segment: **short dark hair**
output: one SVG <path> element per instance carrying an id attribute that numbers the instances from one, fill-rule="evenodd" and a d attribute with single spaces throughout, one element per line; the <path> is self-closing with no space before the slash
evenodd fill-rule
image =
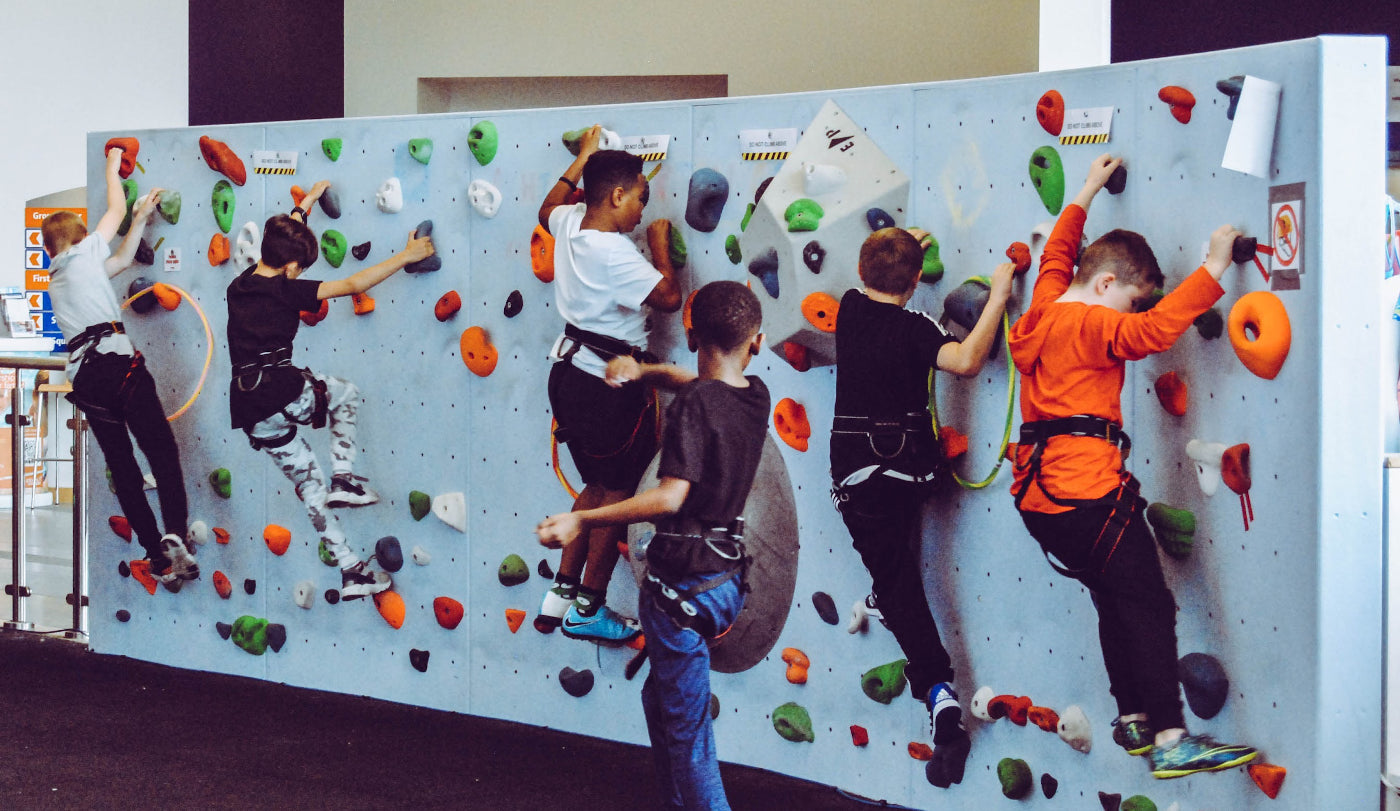
<path id="1" fill-rule="evenodd" d="M 588 159 L 583 171 L 583 179 L 586 203 L 591 206 L 600 205 L 609 197 L 615 188 L 631 189 L 637 183 L 643 168 L 643 162 L 640 157 L 620 150 L 601 150 L 596 152 Z"/>
<path id="2" fill-rule="evenodd" d="M 860 249 L 858 269 L 859 277 L 866 286 L 878 292 L 894 295 L 900 295 L 907 291 L 922 271 L 924 251 L 918 239 L 904 229 L 891 227 L 875 231 L 865 240 Z"/>
<path id="3" fill-rule="evenodd" d="M 1082 252 L 1074 282 L 1078 284 L 1088 283 L 1097 273 L 1108 271 L 1113 273 L 1119 282 L 1134 286 L 1148 285 L 1155 289 L 1164 286 L 1164 277 L 1152 250 L 1143 236 L 1135 232 L 1123 229 L 1115 229 L 1098 238 Z"/>
<path id="4" fill-rule="evenodd" d="M 275 268 L 283 268 L 295 261 L 303 271 L 308 268 L 315 262 L 319 252 L 319 247 L 315 236 L 307 225 L 285 214 L 277 214 L 265 222 L 261 245 L 261 259 L 265 265 Z"/>
<path id="5" fill-rule="evenodd" d="M 691 305 L 692 335 L 697 345 L 713 347 L 726 352 L 736 349 L 749 341 L 760 331 L 762 320 L 761 306 L 758 298 L 746 285 L 733 281 L 714 281 L 697 290 Z"/>

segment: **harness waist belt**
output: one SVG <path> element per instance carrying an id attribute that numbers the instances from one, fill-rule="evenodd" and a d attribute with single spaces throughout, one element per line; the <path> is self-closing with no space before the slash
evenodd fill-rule
<path id="1" fill-rule="evenodd" d="M 915 411 L 894 417 L 848 416 L 834 415 L 832 432 L 844 434 L 863 434 L 931 430 L 930 416 L 927 411 L 919 412 Z"/>
<path id="2" fill-rule="evenodd" d="M 76 353 L 84 346 L 90 342 L 96 342 L 109 335 L 116 334 L 125 334 L 124 324 L 120 321 L 111 321 L 97 324 L 87 327 L 68 343 L 69 355 Z"/>
<path id="3" fill-rule="evenodd" d="M 269 368 L 291 365 L 292 347 L 280 347 L 260 353 L 255 359 L 234 364 L 232 371 L 233 376 L 238 377 L 252 373 L 260 372 Z"/>
<path id="4" fill-rule="evenodd" d="M 575 342 L 575 346 L 564 354 L 563 359 L 570 361 L 580 346 L 586 346 L 606 361 L 619 356 L 629 356 L 643 363 L 655 363 L 659 360 L 654 354 L 619 339 L 582 329 L 566 322 L 564 335 Z"/>
<path id="5" fill-rule="evenodd" d="M 1050 438 L 1064 435 L 1100 438 L 1120 448 L 1125 458 L 1129 453 L 1132 445 L 1130 438 L 1118 424 L 1104 418 L 1090 415 L 1076 415 L 1068 417 L 1042 420 L 1025 423 L 1021 426 L 1020 442 L 1025 445 L 1041 445 Z"/>

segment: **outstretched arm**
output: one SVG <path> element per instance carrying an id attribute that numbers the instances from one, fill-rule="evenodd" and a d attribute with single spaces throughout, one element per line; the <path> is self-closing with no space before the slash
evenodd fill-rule
<path id="1" fill-rule="evenodd" d="M 655 487 L 617 503 L 593 509 L 552 515 L 537 525 L 536 532 L 541 544 L 550 548 L 560 548 L 572 542 L 585 532 L 596 527 L 619 525 L 655 520 L 678 512 L 685 501 L 691 483 L 683 479 L 666 477 Z"/>
<path id="2" fill-rule="evenodd" d="M 1002 263 L 994 270 L 989 298 L 977 323 L 965 339 L 959 343 L 948 342 L 940 348 L 937 358 L 937 369 L 962 376 L 976 375 L 981 369 L 992 345 L 1009 297 L 1015 265 L 1011 263 Z"/>
<path id="3" fill-rule="evenodd" d="M 614 388 L 619 388 L 629 383 L 636 382 L 668 389 L 677 389 L 696 379 L 696 373 L 671 363 L 648 364 L 639 362 L 630 356 L 619 356 L 610 360 L 606 368 L 605 381 Z"/>
<path id="4" fill-rule="evenodd" d="M 164 189 L 153 188 L 133 211 L 132 223 L 121 244 L 104 262 L 104 268 L 109 278 L 114 277 L 132 264 L 146 226 L 159 203 Z"/>
<path id="5" fill-rule="evenodd" d="M 550 212 L 556 207 L 564 204 L 568 197 L 582 181 L 583 169 L 589 158 L 597 151 L 601 133 L 601 125 L 594 124 L 581 138 L 579 154 L 562 175 L 551 187 L 538 212 L 538 219 L 542 227 L 548 231 Z"/>
<path id="6" fill-rule="evenodd" d="M 435 251 L 430 237 L 417 237 L 416 230 L 410 233 L 407 245 L 404 249 L 388 259 L 342 279 L 321 282 L 317 293 L 319 300 L 353 295 L 365 292 L 374 287 L 404 267 L 432 255 Z"/>
<path id="7" fill-rule="evenodd" d="M 107 197 L 107 208 L 95 227 L 94 232 L 100 235 L 104 241 L 109 243 L 115 238 L 126 213 L 126 199 L 119 174 L 120 165 L 123 149 L 115 147 L 107 151 L 105 172 Z"/>

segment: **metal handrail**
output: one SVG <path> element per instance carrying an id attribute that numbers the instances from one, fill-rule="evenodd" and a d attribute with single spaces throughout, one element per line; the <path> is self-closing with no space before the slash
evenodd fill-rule
<path id="1" fill-rule="evenodd" d="M 27 584 L 26 568 L 27 546 L 24 535 L 23 482 L 24 470 L 23 447 L 23 429 L 29 420 L 21 410 L 24 389 L 17 374 L 11 394 L 11 409 L 6 418 L 12 429 L 12 581 L 4 588 L 11 599 L 11 620 L 3 624 L 5 630 L 32 630 L 26 600 L 31 594 Z M 74 496 L 72 538 L 73 545 L 72 590 L 68 597 L 72 610 L 72 626 L 64 633 L 69 636 L 86 635 L 82 609 L 86 606 L 86 530 L 83 462 L 86 450 L 86 422 L 75 406 L 73 419 L 69 423 L 73 436 L 73 492 Z M 64 357 L 0 356 L 0 368 L 63 371 L 67 365 Z"/>

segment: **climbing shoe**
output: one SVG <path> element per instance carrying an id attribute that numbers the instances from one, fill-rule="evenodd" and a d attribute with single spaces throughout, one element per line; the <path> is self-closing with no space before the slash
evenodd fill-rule
<path id="1" fill-rule="evenodd" d="M 641 633 L 640 624 L 635 620 L 624 616 L 614 611 L 606 604 L 599 607 L 596 612 L 589 616 L 584 616 L 580 614 L 576 605 L 570 605 L 561 622 L 561 628 L 564 635 L 572 638 L 595 642 L 604 645 L 618 646 L 626 644 Z"/>
<path id="2" fill-rule="evenodd" d="M 933 756 L 926 767 L 926 778 L 930 784 L 940 788 L 947 788 L 953 784 L 961 783 L 970 749 L 970 740 L 962 723 L 962 711 L 956 694 L 949 683 L 943 682 L 932 687 L 927 698 L 934 744 Z"/>
<path id="3" fill-rule="evenodd" d="M 372 595 L 389 589 L 392 585 L 392 580 L 386 572 L 371 568 L 369 561 L 360 561 L 352 566 L 341 570 L 342 580 L 340 595 L 342 600 L 357 599 Z"/>
<path id="4" fill-rule="evenodd" d="M 1128 755 L 1137 756 L 1145 755 L 1153 749 L 1155 733 L 1149 724 L 1145 721 L 1137 720 L 1125 721 L 1120 718 L 1114 720 L 1112 724 L 1112 737 L 1115 743 L 1127 751 Z"/>
<path id="5" fill-rule="evenodd" d="M 361 483 L 368 481 L 363 477 L 348 473 L 339 473 L 332 476 L 330 492 L 326 503 L 328 507 L 332 508 L 362 506 L 370 505 L 379 501 L 378 493 Z"/>
<path id="6" fill-rule="evenodd" d="M 1153 777 L 1160 779 L 1176 778 L 1202 772 L 1226 769 L 1241 765 L 1254 759 L 1258 752 L 1249 746 L 1222 744 L 1205 735 L 1185 735 L 1172 746 L 1154 748 L 1150 755 Z"/>
<path id="7" fill-rule="evenodd" d="M 550 588 L 546 592 L 542 601 L 540 611 L 533 621 L 533 625 L 537 631 L 547 634 L 552 632 L 559 627 L 566 612 L 572 607 L 574 599 L 563 595 L 555 588 Z"/>
<path id="8" fill-rule="evenodd" d="M 178 535 L 171 533 L 163 536 L 160 542 L 162 551 L 169 564 L 168 569 L 162 569 L 160 576 L 163 582 L 170 580 L 178 580 L 185 581 L 197 579 L 200 573 L 197 561 L 194 554 L 188 549 L 185 543 Z M 157 564 L 153 561 L 152 568 L 153 572 L 157 570 Z"/>

